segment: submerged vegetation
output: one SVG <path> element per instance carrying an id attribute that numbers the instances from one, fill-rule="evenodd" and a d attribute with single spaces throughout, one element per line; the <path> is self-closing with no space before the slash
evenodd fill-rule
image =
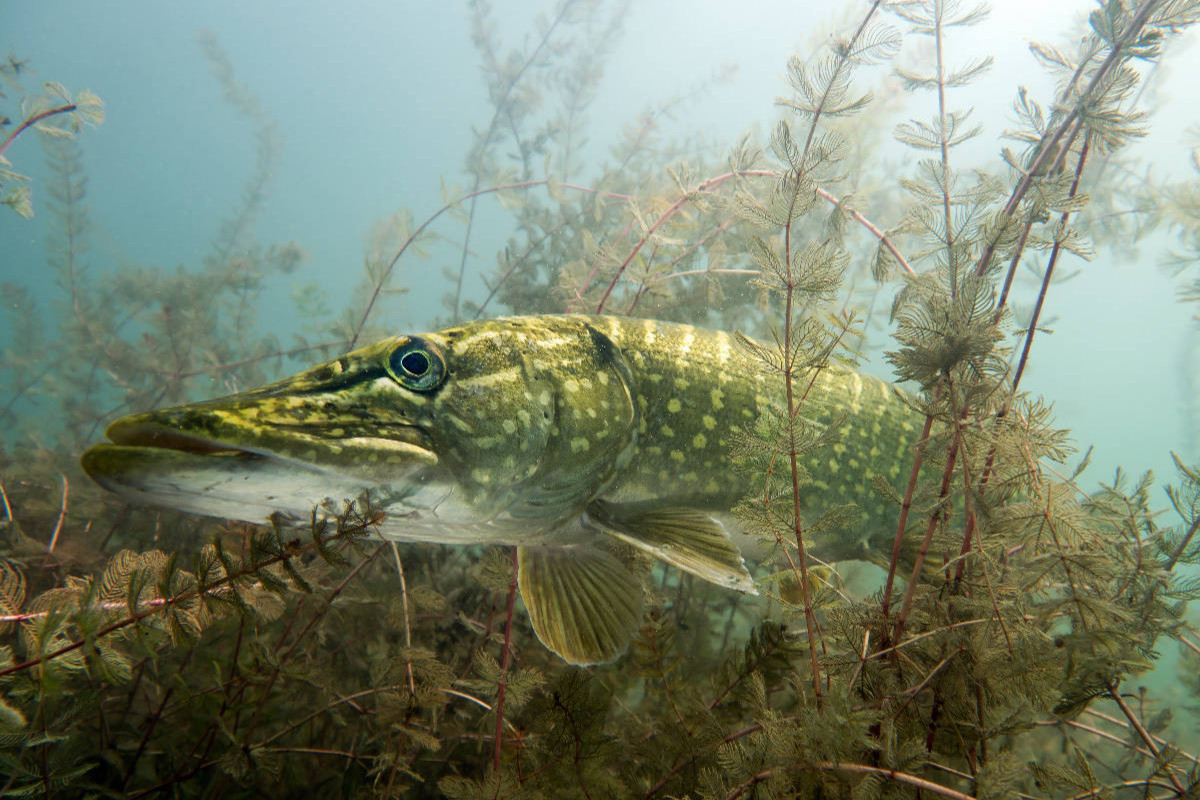
<path id="1" fill-rule="evenodd" d="M 1032 47 L 1058 83 L 1053 98 L 1014 90 L 1016 121 L 992 174 L 958 164 L 959 146 L 983 133 L 957 105 L 990 62 L 949 63 L 943 45 L 987 10 L 944 0 L 869 4 L 819 52 L 789 63 L 785 113 L 764 150 L 748 137 L 719 165 L 653 138 L 654 110 L 634 125 L 603 167 L 580 164 L 585 116 L 623 9 L 563 0 L 524 49 L 503 54 L 486 2 L 472 3 L 472 37 L 487 69 L 492 110 L 467 158 L 467 187 L 426 220 L 398 214 L 394 250 L 370 246 L 360 294 L 327 329 L 298 329 L 288 344 L 252 324 L 270 275 L 290 272 L 304 255 L 298 244 L 260 245 L 252 224 L 267 194 L 278 141 L 272 123 L 211 36 L 202 43 L 227 98 L 257 131 L 257 170 L 205 261 L 192 269 L 85 269 L 88 223 L 80 137 L 47 141 L 54 234 L 47 255 L 62 295 L 48 330 L 22 286 L 8 282 L 0 425 L 0 796 L 353 796 L 737 798 L 799 797 L 1182 798 L 1200 794 L 1200 731 L 1172 713 L 1200 705 L 1200 637 L 1186 606 L 1200 591 L 1200 469 L 1181 456 L 1162 512 L 1148 475 L 1084 484 L 1085 457 L 1072 467 L 1068 429 L 1020 385 L 1059 292 L 1060 264 L 1129 231 L 1105 225 L 1092 202 L 1129 178 L 1109 165 L 1152 122 L 1138 105 L 1144 72 L 1200 14 L 1198 1 L 1100 1 L 1071 49 Z M 568 310 L 662 317 L 747 331 L 745 361 L 781 384 L 787 404 L 738 434 L 732 459 L 755 486 L 735 510 L 761 545 L 757 572 L 764 598 L 745 598 L 660 567 L 648 575 L 644 622 L 626 657 L 602 668 L 570 668 L 540 647 L 516 601 L 515 563 L 510 551 L 379 544 L 370 497 L 347 499 L 343 515 L 305 530 L 247 526 L 125 506 L 85 483 L 77 456 L 116 415 L 257 385 L 288 364 L 309 364 L 389 329 L 378 308 L 410 249 L 430 244 L 448 214 L 462 224 L 448 280 L 450 317 Z M 923 427 L 899 474 L 875 476 L 877 497 L 844 504 L 822 497 L 812 463 L 837 457 L 841 428 L 807 414 L 808 390 L 833 363 L 854 363 L 868 347 L 881 347 Z M 936 104 L 932 119 L 909 119 L 893 132 L 917 160 L 907 175 L 879 175 L 868 113 L 876 101 L 863 86 L 883 69 Z M 1178 228 L 1180 269 L 1194 269 L 1196 177 L 1188 184 L 1142 187 L 1119 224 Z M 466 291 L 476 205 L 495 195 L 510 207 L 512 232 L 478 300 Z M 809 548 L 871 505 L 882 509 L 863 548 L 879 575 L 868 589 Z M 49 85 L 52 101 L 27 104 L 10 138 L 86 109 L 98 121 L 98 100 Z M 1178 657 L 1180 685 L 1165 698 L 1142 677 L 1162 659 Z M 1039 282 L 1031 309 L 1013 309 L 1016 276 L 1035 263 Z M 929 41 L 927 61 L 894 65 L 904 39 Z M 8 170 L 0 174 L 12 210 L 29 212 L 28 197 Z M 299 292 L 298 316 L 311 319 L 319 297 Z"/>

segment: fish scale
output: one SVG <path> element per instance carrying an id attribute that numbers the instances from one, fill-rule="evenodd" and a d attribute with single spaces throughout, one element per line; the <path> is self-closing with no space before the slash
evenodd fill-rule
<path id="1" fill-rule="evenodd" d="M 758 368 L 729 333 L 673 323 L 608 316 L 549 315 L 477 321 L 431 333 L 388 338 L 256 390 L 191 405 L 151 411 L 119 419 L 105 431 L 110 441 L 85 452 L 82 465 L 98 483 L 130 500 L 256 523 L 271 519 L 306 524 L 313 513 L 332 515 L 366 491 L 386 515 L 378 534 L 394 541 L 517 545 L 521 594 L 540 640 L 570 663 L 592 664 L 617 658 L 640 623 L 641 585 L 607 544 L 621 541 L 718 585 L 754 594 L 755 585 L 721 520 L 748 488 L 748 477 L 731 464 L 730 445 L 738 429 L 752 429 L 761 414 L 784 405 L 782 379 Z M 854 501 L 864 513 L 853 529 L 826 534 L 817 550 L 826 559 L 862 556 L 867 542 L 894 531 L 894 512 L 871 488 L 877 473 L 896 484 L 920 425 L 915 414 L 886 383 L 831 363 L 800 391 L 804 421 L 820 427 L 837 426 L 834 444 L 804 454 L 806 510 Z"/>

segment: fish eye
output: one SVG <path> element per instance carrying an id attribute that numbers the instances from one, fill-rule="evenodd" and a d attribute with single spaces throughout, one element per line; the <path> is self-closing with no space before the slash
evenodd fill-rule
<path id="1" fill-rule="evenodd" d="M 416 391 L 427 392 L 438 387 L 446 378 L 446 367 L 444 359 L 436 347 L 429 342 L 419 337 L 408 337 L 398 344 L 388 357 L 386 364 L 387 373 L 403 387 Z"/>

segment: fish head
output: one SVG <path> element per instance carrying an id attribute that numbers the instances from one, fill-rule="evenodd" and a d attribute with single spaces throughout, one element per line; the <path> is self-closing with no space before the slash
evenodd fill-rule
<path id="1" fill-rule="evenodd" d="M 261 388 L 205 402 L 136 414 L 116 420 L 105 430 L 110 443 L 93 446 L 82 457 L 83 468 L 98 484 L 128 499 L 205 515 L 261 523 L 277 515 L 300 521 L 309 519 L 314 509 L 332 514 L 366 491 L 387 516 L 395 537 L 439 541 L 503 540 L 504 527 L 547 527 L 567 513 L 577 512 L 614 473 L 634 436 L 627 376 L 587 330 L 555 334 L 521 321 L 487 321 L 435 333 L 390 337 Z"/>

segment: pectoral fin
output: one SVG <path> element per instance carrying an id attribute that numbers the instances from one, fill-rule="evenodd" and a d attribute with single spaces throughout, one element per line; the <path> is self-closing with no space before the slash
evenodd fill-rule
<path id="1" fill-rule="evenodd" d="M 685 571 L 718 585 L 751 594 L 758 594 L 737 547 L 721 523 L 704 513 L 684 508 L 648 509 L 596 501 L 587 508 L 587 519 L 620 540 L 649 552 L 655 556 Z"/>
<path id="2" fill-rule="evenodd" d="M 587 665 L 612 662 L 624 651 L 641 621 L 641 585 L 634 575 L 611 554 L 587 545 L 569 545 L 557 547 L 522 547 L 518 548 L 519 586 L 536 634 L 543 644 L 570 664 Z"/>

